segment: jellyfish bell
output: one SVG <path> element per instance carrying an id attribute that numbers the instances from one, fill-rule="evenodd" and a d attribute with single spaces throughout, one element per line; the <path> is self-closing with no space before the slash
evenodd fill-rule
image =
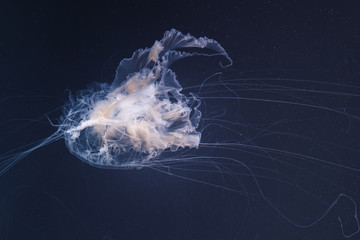
<path id="1" fill-rule="evenodd" d="M 223 55 L 231 64 L 231 60 L 221 45 L 214 40 L 206 38 L 196 38 L 190 35 L 184 35 L 173 29 L 165 33 L 163 39 L 155 42 L 151 48 L 137 50 L 131 58 L 122 60 L 116 72 L 115 80 L 111 85 L 105 84 L 100 84 L 98 89 L 81 91 L 67 107 L 60 130 L 64 133 L 66 144 L 71 153 L 88 163 L 99 167 L 112 168 L 120 168 L 139 167 L 152 164 L 151 159 L 158 156 L 165 150 L 175 151 L 180 148 L 198 148 L 200 142 L 201 134 L 197 128 L 202 114 L 198 108 L 200 103 L 199 99 L 194 94 L 187 96 L 181 92 L 182 88 L 170 66 L 173 62 L 183 58 L 199 55 L 208 56 Z M 183 49 L 192 48 L 208 48 L 216 53 L 211 54 L 194 52 L 179 52 L 179 48 Z"/>

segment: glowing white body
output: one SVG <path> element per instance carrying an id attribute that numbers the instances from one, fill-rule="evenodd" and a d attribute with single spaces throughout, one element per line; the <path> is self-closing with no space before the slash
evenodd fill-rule
<path id="1" fill-rule="evenodd" d="M 152 84 L 133 92 L 129 94 L 121 91 L 115 96 L 108 97 L 104 100 L 98 102 L 94 104 L 93 109 L 89 114 L 89 119 L 83 121 L 77 126 L 66 131 L 74 140 L 80 136 L 79 132 L 87 128 L 93 127 L 94 135 L 100 138 L 104 141 L 102 149 L 102 154 L 108 154 L 109 148 L 115 147 L 112 144 L 119 144 L 122 140 L 127 139 L 135 151 L 147 153 L 152 156 L 157 155 L 157 151 L 169 148 L 175 150 L 179 147 L 198 147 L 200 140 L 200 134 L 192 124 L 189 117 L 191 110 L 187 105 L 181 102 L 172 103 L 169 99 L 160 100 L 154 96 L 159 94 L 158 84 Z M 168 130 L 174 122 L 179 122 L 179 125 L 174 132 Z M 126 146 L 117 146 L 126 150 Z M 114 143 L 114 139 L 119 140 Z"/>
<path id="2" fill-rule="evenodd" d="M 206 38 L 195 38 L 190 35 L 184 35 L 174 29 L 166 32 L 162 40 L 156 41 L 151 49 L 138 49 L 130 59 L 124 59 L 119 65 L 115 79 L 111 86 L 107 84 L 101 84 L 99 89 L 82 91 L 71 104 L 64 116 L 63 130 L 68 148 L 76 156 L 92 165 L 100 167 L 141 167 L 144 163 L 157 156 L 166 150 L 176 151 L 180 148 L 197 148 L 200 143 L 201 135 L 197 128 L 200 120 L 201 114 L 197 108 L 200 103 L 195 95 L 186 96 L 181 93 L 182 89 L 176 78 L 176 74 L 168 68 L 175 61 L 182 58 L 197 55 L 209 56 L 214 55 L 224 55 L 231 62 L 225 51 L 216 41 Z M 179 52 L 174 49 L 191 47 L 196 48 L 208 48 L 214 51 L 214 54 L 209 54 L 193 52 Z"/>

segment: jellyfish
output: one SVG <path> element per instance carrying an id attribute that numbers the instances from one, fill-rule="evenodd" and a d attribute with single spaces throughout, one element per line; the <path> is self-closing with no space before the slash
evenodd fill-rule
<path id="1" fill-rule="evenodd" d="M 352 86 L 331 84 L 326 85 L 324 90 L 311 90 L 300 87 L 300 83 L 309 86 L 318 86 L 324 83 L 298 80 L 290 86 L 290 79 L 265 79 L 265 83 L 255 78 L 243 78 L 241 84 L 238 78 L 225 78 L 222 73 L 232 65 L 232 60 L 224 49 L 217 41 L 204 37 L 195 37 L 173 29 L 166 32 L 161 40 L 155 42 L 151 47 L 135 51 L 131 57 L 122 60 L 116 70 L 115 78 L 112 83 L 94 83 L 89 88 L 70 95 L 69 99 L 63 108 L 62 115 L 57 123 L 50 123 L 58 129 L 52 135 L 33 144 L 29 149 L 3 154 L 0 158 L 0 177 L 19 161 L 35 150 L 63 138 L 67 147 L 72 154 L 89 165 L 100 168 L 119 169 L 135 169 L 150 168 L 167 174 L 216 187 L 225 190 L 237 192 L 244 194 L 244 190 L 228 186 L 224 179 L 228 177 L 235 181 L 242 177 L 250 178 L 255 189 L 256 195 L 286 221 L 299 228 L 309 228 L 323 220 L 336 206 L 341 201 L 348 201 L 350 208 L 346 222 L 351 222 L 354 227 L 349 230 L 343 223 L 345 217 L 339 214 L 338 219 L 343 236 L 349 238 L 360 232 L 356 201 L 347 193 L 341 192 L 312 220 L 300 223 L 281 210 L 263 190 L 261 179 L 272 178 L 274 174 L 286 184 L 300 191 L 305 191 L 299 183 L 276 171 L 264 175 L 266 171 L 271 171 L 270 167 L 253 168 L 243 160 L 246 155 L 277 164 L 290 166 L 311 175 L 317 175 L 305 167 L 297 167 L 296 161 L 349 171 L 354 175 L 359 175 L 359 169 L 343 163 L 327 161 L 320 156 L 297 151 L 306 141 L 328 150 L 328 144 L 303 135 L 279 130 L 278 125 L 290 129 L 296 118 L 290 120 L 284 117 L 276 121 L 270 119 L 257 126 L 239 122 L 239 101 L 253 101 L 264 104 L 288 105 L 294 108 L 316 110 L 321 113 L 333 114 L 354 121 L 360 121 L 359 115 L 317 103 L 317 99 L 305 98 L 306 94 L 313 93 L 317 96 L 327 95 L 345 97 L 358 97 L 359 95 L 348 90 Z M 220 69 L 211 74 L 199 84 L 183 87 L 172 67 L 174 63 L 185 58 L 221 58 Z M 200 172 L 220 175 L 223 181 L 216 182 L 182 174 L 187 171 Z M 294 150 L 275 147 L 270 144 L 280 136 L 284 138 L 282 144 Z M 219 109 L 215 109 L 210 106 L 217 101 L 223 101 L 226 105 Z M 245 94 L 253 90 L 260 94 L 256 97 L 250 97 Z M 289 146 L 288 140 L 293 140 L 293 145 Z M 319 179 L 324 180 L 322 176 L 312 176 Z M 265 119 L 272 116 L 258 116 Z M 217 139 L 211 139 L 216 134 Z M 333 90 L 339 88 L 347 90 Z M 247 131 L 252 134 L 243 134 Z"/>

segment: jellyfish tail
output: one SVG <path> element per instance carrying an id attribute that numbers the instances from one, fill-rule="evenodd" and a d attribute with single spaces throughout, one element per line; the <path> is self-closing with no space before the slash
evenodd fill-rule
<path id="1" fill-rule="evenodd" d="M 10 152 L 0 155 L 0 177 L 4 174 L 12 167 L 22 159 L 29 155 L 31 153 L 35 150 L 41 147 L 45 146 L 62 138 L 62 134 L 58 131 L 57 131 L 48 137 L 28 145 L 32 145 L 33 146 L 25 150 L 22 150 L 27 146 L 24 146 L 20 148 L 12 150 Z"/>

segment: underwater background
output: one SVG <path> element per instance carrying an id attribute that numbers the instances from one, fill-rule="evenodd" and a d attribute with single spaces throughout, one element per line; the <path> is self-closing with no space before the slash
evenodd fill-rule
<path id="1" fill-rule="evenodd" d="M 219 72 L 224 72 L 221 79 L 238 79 L 239 86 L 248 86 L 235 94 L 228 88 L 229 95 L 240 97 L 233 102 L 217 100 L 202 103 L 204 117 L 213 118 L 224 116 L 222 127 L 234 127 L 229 122 L 238 123 L 238 132 L 254 141 L 254 146 L 264 146 L 302 154 L 325 161 L 308 161 L 293 157 L 266 155 L 258 158 L 256 149 L 229 150 L 219 149 L 192 151 L 192 156 L 220 156 L 226 153 L 250 168 L 259 182 L 261 189 L 274 205 L 269 205 L 262 197 L 252 175 L 239 165 L 230 170 L 240 174 L 211 174 L 186 166 L 187 171 L 174 172 L 178 177 L 151 169 L 131 170 L 95 168 L 72 156 L 62 140 L 36 150 L 18 163 L 0 177 L 0 239 L 66 239 L 131 240 L 135 239 L 208 240 L 336 239 L 359 239 L 359 233 L 345 238 L 358 230 L 356 203 L 360 204 L 360 18 L 359 14 L 360 4 L 356 1 L 210 1 L 90 1 L 85 3 L 57 1 L 3 1 L 0 5 L 0 154 L 46 137 L 56 131 L 47 118 L 55 124 L 69 95 L 85 88 L 93 82 L 113 82 L 117 65 L 122 59 L 131 57 L 134 50 L 152 46 L 155 40 L 160 40 L 166 30 L 174 28 L 197 37 L 205 36 L 219 42 L 233 60 L 233 65 L 225 70 L 217 64 L 223 58 L 205 59 L 200 57 L 182 60 L 173 65 L 183 89 L 201 84 L 205 79 Z M 299 107 L 274 101 L 266 103 L 250 100 L 255 98 L 272 99 L 272 93 L 282 94 L 281 100 L 313 104 L 336 110 L 339 114 L 311 107 Z M 201 133 L 207 142 L 242 141 L 226 131 L 209 131 Z M 193 181 L 184 178 L 200 180 L 209 183 L 220 184 L 224 189 Z M 302 89 L 300 95 L 285 89 Z M 275 87 L 267 91 L 261 91 L 267 84 Z M 352 198 L 337 198 L 343 193 Z M 217 75 L 209 81 L 219 81 Z M 321 96 L 321 91 L 332 92 Z M 260 148 L 259 152 L 268 153 Z"/>

